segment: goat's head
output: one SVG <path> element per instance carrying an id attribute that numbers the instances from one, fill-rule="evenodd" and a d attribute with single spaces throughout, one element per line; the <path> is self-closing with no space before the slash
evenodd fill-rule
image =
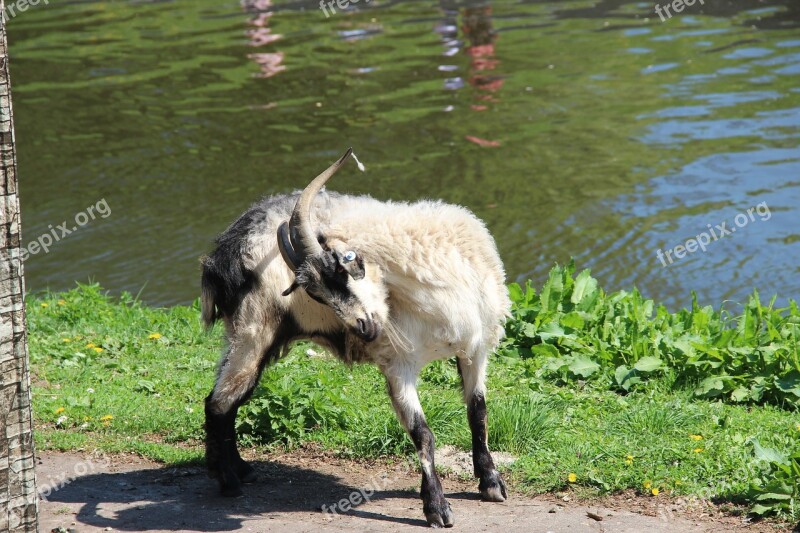
<path id="1" fill-rule="evenodd" d="M 314 199 L 327 181 L 350 156 L 353 149 L 349 149 L 341 158 L 313 180 L 304 190 L 297 201 L 289 221 L 283 222 L 277 231 L 278 245 L 284 261 L 295 274 L 295 281 L 284 293 L 285 297 L 298 288 L 302 288 L 312 299 L 331 308 L 340 320 L 359 337 L 366 341 L 373 341 L 378 337 L 388 315 L 383 277 L 378 267 L 365 262 L 359 251 L 350 248 L 345 239 L 327 237 L 312 227 L 310 212 Z"/>

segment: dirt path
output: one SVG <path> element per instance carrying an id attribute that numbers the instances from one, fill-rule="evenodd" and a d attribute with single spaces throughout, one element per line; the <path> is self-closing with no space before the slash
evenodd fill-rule
<path id="1" fill-rule="evenodd" d="M 305 452 L 262 458 L 255 462 L 260 480 L 245 487 L 245 496 L 231 500 L 217 496 L 215 483 L 199 467 L 167 468 L 134 456 L 118 455 L 108 457 L 42 452 L 37 469 L 39 487 L 46 499 L 40 505 L 40 531 L 45 533 L 59 527 L 72 528 L 78 533 L 100 531 L 276 531 L 299 532 L 360 531 L 419 532 L 425 527 L 418 491 L 419 477 L 405 465 L 353 463 L 324 454 Z M 741 518 L 717 516 L 713 510 L 688 510 L 677 501 L 619 497 L 588 506 L 548 496 L 532 498 L 515 493 L 503 504 L 480 502 L 475 484 L 446 479 L 443 484 L 456 516 L 455 531 L 524 532 L 625 532 L 774 531 L 768 524 L 746 526 Z M 319 510 L 351 497 L 356 506 L 346 512 L 337 506 L 338 514 L 324 513 Z"/>

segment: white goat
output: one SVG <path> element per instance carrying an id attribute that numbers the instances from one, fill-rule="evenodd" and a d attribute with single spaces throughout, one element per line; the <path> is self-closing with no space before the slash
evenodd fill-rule
<path id="1" fill-rule="evenodd" d="M 425 420 L 416 389 L 417 373 L 430 361 L 456 356 L 472 435 L 474 470 L 484 500 L 505 501 L 507 491 L 488 450 L 484 379 L 488 356 L 499 343 L 510 304 L 504 279 L 504 270 L 493 239 L 482 222 L 465 208 L 431 200 L 414 203 L 383 202 L 370 198 L 319 192 L 350 154 L 351 150 L 309 184 L 301 194 L 272 196 L 253 206 L 217 238 L 215 251 L 202 259 L 202 317 L 208 326 L 218 319 L 224 320 L 228 345 L 219 365 L 215 386 L 206 400 L 206 455 L 210 474 L 218 478 L 223 495 L 241 495 L 241 483 L 254 481 L 254 469 L 238 456 L 234 423 L 238 407 L 249 398 L 265 365 L 281 356 L 290 342 L 306 338 L 326 347 L 346 362 L 373 362 L 386 377 L 389 394 L 398 417 L 412 439 L 421 461 L 423 510 L 430 526 L 453 526 L 453 516 L 434 467 L 434 437 Z"/>

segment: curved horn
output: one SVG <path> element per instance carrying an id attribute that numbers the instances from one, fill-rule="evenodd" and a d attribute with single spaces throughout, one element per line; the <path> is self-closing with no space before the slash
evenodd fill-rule
<path id="1" fill-rule="evenodd" d="M 288 232 L 294 251 L 294 259 L 299 261 L 296 265 L 300 264 L 306 256 L 320 254 L 323 250 L 317 239 L 316 233 L 311 225 L 310 210 L 315 197 L 329 179 L 335 174 L 352 152 L 352 148 L 348 148 L 344 155 L 327 169 L 315 178 L 303 191 L 295 206 L 288 224 Z M 279 244 L 281 239 L 279 235 Z"/>
<path id="2" fill-rule="evenodd" d="M 303 259 L 295 250 L 289 232 L 289 224 L 285 220 L 279 227 L 277 232 L 278 242 L 278 247 L 283 258 L 292 271 L 296 271 L 298 266 L 302 263 Z"/>

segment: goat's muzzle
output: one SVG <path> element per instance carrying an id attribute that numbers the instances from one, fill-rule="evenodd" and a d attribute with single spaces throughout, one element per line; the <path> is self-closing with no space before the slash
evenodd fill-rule
<path id="1" fill-rule="evenodd" d="M 356 322 L 355 332 L 362 340 L 369 342 L 374 341 L 380 333 L 381 329 L 379 323 L 371 318 L 359 318 Z"/>

